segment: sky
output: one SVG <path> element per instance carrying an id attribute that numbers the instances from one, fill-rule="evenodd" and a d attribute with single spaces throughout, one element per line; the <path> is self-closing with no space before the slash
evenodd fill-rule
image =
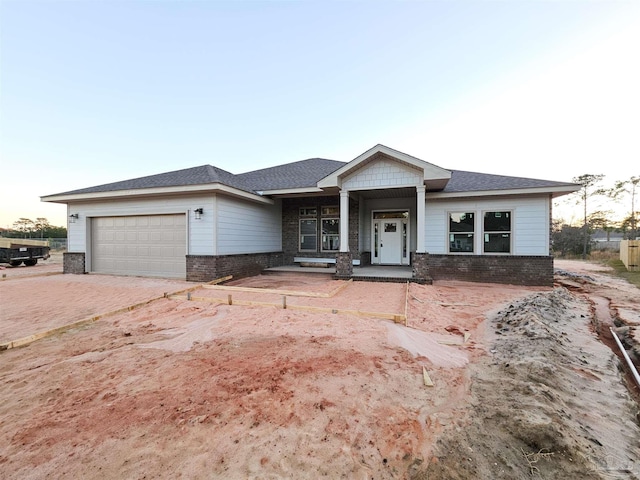
<path id="1" fill-rule="evenodd" d="M 0 0 L 0 225 L 9 228 L 17 218 L 47 217 L 52 225 L 66 225 L 66 206 L 41 202 L 40 196 L 209 163 L 236 174 L 313 157 L 349 161 L 380 143 L 444 168 L 563 181 L 585 174 L 604 174 L 603 187 L 640 174 L 640 2 L 633 0 L 316 1 Z M 571 202 L 561 202 L 554 207 L 554 216 L 570 221 L 581 214 Z M 629 206 L 604 205 L 619 210 L 620 219 Z"/>

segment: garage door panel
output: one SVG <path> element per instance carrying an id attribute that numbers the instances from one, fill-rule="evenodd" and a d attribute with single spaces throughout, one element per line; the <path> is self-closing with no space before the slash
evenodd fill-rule
<path id="1" fill-rule="evenodd" d="M 93 218 L 92 223 L 92 272 L 124 275 L 155 276 L 175 278 L 186 278 L 186 215 L 155 215 L 151 216 L 107 217 Z"/>

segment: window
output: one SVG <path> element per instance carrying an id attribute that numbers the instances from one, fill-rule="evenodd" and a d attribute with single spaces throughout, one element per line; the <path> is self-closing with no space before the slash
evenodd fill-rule
<path id="1" fill-rule="evenodd" d="M 321 221 L 322 231 L 322 251 L 339 251 L 339 242 L 340 238 L 339 233 L 339 219 L 334 218 L 330 219 L 324 219 L 324 217 Z"/>
<path id="2" fill-rule="evenodd" d="M 474 234 L 475 230 L 474 223 L 474 213 L 466 212 L 454 212 L 449 214 L 449 251 L 452 253 L 473 253 L 474 249 Z"/>
<path id="3" fill-rule="evenodd" d="M 374 257 L 378 259 L 378 251 L 379 239 L 378 241 L 379 235 L 379 222 L 375 222 L 374 225 Z"/>
<path id="4" fill-rule="evenodd" d="M 386 223 L 385 221 L 384 225 L 384 229 L 385 233 L 394 233 L 397 231 L 397 227 L 396 223 Z"/>
<path id="5" fill-rule="evenodd" d="M 299 229 L 300 233 L 300 245 L 299 247 L 300 251 L 317 251 L 317 219 L 300 219 L 299 223 L 300 225 Z"/>
<path id="6" fill-rule="evenodd" d="M 483 225 L 484 235 L 484 253 L 511 253 L 511 212 L 505 211 L 501 212 L 485 212 Z"/>
<path id="7" fill-rule="evenodd" d="M 338 206 L 326 206 L 321 208 L 321 215 L 324 216 L 339 216 L 340 212 L 340 210 Z"/>
<path id="8" fill-rule="evenodd" d="M 340 210 L 339 206 L 325 206 L 321 207 L 321 217 L 333 217 L 331 218 L 321 218 L 321 232 L 322 236 L 321 241 L 321 251 L 338 251 L 340 238 L 339 231 L 340 223 L 339 218 Z"/>
<path id="9" fill-rule="evenodd" d="M 409 215 L 409 211 L 379 211 L 373 213 L 373 219 L 388 219 L 397 218 L 408 219 Z"/>
<path id="10" fill-rule="evenodd" d="M 301 217 L 316 217 L 317 215 L 317 208 L 313 207 L 302 207 L 304 208 L 300 208 L 299 213 Z"/>

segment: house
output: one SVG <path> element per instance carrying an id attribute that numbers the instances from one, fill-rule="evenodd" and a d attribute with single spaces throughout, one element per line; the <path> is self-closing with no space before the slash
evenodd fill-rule
<path id="1" fill-rule="evenodd" d="M 578 190 L 578 184 L 450 170 L 378 144 L 349 162 L 314 158 L 236 175 L 210 165 L 202 166 L 46 196 L 41 201 L 64 203 L 68 209 L 68 250 L 64 258 L 64 273 L 99 273 L 182 278 L 200 283 L 231 274 L 238 276 L 256 274 L 263 269 L 303 261 L 334 262 L 337 278 L 350 278 L 356 270 L 371 265 L 410 265 L 414 281 L 429 283 L 435 278 L 531 285 L 551 285 L 553 281 L 553 258 L 550 254 L 550 234 L 552 199 Z"/>

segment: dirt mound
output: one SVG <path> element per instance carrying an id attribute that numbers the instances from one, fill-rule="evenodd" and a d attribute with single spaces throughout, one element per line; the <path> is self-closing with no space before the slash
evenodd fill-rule
<path id="1" fill-rule="evenodd" d="M 480 478 L 508 479 L 521 478 L 639 478 L 640 429 L 635 421 L 637 409 L 624 385 L 615 356 L 591 331 L 589 303 L 567 292 L 563 287 L 553 291 L 536 294 L 497 313 L 489 322 L 493 332 L 491 356 L 471 366 L 471 400 L 463 422 L 455 429 L 448 430 L 437 442 L 434 458 L 427 472 L 415 478 L 475 479 Z"/>

